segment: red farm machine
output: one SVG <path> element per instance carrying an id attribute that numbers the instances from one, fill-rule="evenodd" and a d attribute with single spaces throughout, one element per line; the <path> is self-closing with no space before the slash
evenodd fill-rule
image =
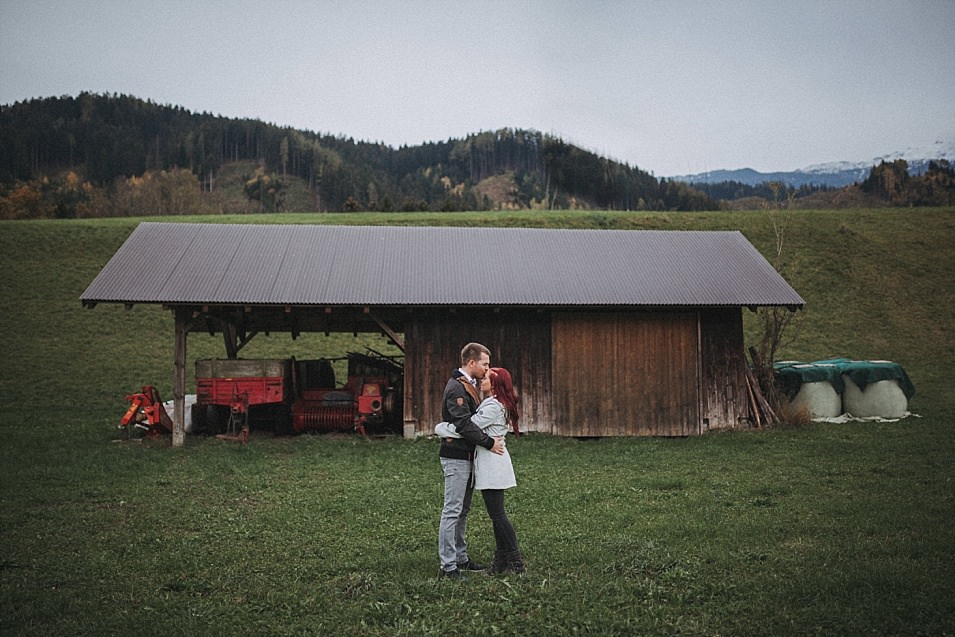
<path id="1" fill-rule="evenodd" d="M 172 433 L 173 427 L 172 421 L 165 409 L 158 391 L 154 386 L 142 386 L 140 392 L 127 395 L 126 400 L 131 404 L 121 419 L 119 427 L 123 432 L 125 438 L 129 440 L 132 428 L 142 429 L 147 436 L 154 437 Z"/>
<path id="2" fill-rule="evenodd" d="M 403 368 L 397 361 L 379 354 L 351 354 L 346 357 L 348 364 L 347 380 L 341 388 L 336 386 L 333 368 L 329 360 L 303 361 L 298 364 L 298 396 L 291 406 L 292 429 L 296 432 L 321 432 L 354 431 L 361 433 L 396 433 L 401 431 L 402 419 L 402 388 Z"/>
<path id="3" fill-rule="evenodd" d="M 196 362 L 196 400 L 192 413 L 193 431 L 246 441 L 251 428 L 272 429 L 276 434 L 354 432 L 362 434 L 395 433 L 401 432 L 403 368 L 400 362 L 376 352 L 365 354 L 351 353 L 342 359 L 297 360 L 293 359 L 205 359 Z M 347 360 L 347 381 L 341 385 L 336 384 L 334 365 L 338 360 Z"/>

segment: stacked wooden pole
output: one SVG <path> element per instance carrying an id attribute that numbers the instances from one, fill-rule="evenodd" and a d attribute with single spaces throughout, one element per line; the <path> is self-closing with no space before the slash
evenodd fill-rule
<path id="1" fill-rule="evenodd" d="M 751 410 L 756 427 L 772 426 L 780 422 L 779 418 L 761 390 L 760 385 L 750 366 L 744 360 L 743 364 Z M 749 350 L 755 367 L 759 369 L 762 364 L 761 360 L 754 348 L 750 347 Z"/>

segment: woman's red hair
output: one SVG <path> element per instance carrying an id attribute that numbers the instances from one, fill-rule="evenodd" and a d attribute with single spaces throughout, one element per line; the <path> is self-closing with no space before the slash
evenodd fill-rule
<path id="1" fill-rule="evenodd" d="M 505 407 L 507 422 L 512 428 L 516 436 L 520 434 L 519 429 L 520 411 L 518 405 L 519 397 L 513 386 L 511 375 L 505 368 L 493 368 L 489 369 L 491 387 L 494 392 L 496 399 Z"/>

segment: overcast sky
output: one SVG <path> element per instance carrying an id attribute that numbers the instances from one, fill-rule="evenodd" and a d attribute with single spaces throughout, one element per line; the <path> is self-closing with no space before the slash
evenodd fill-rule
<path id="1" fill-rule="evenodd" d="M 566 1 L 562 0 L 453 1 L 317 0 L 312 1 L 112 0 L 0 0 L 0 104 L 83 92 L 118 93 L 223 116 L 248 118 L 396 146 L 463 137 L 470 133 L 507 127 L 535 129 L 662 176 L 747 167 L 762 171 L 789 170 L 837 160 L 859 161 L 940 141 L 955 143 L 955 0 Z"/>

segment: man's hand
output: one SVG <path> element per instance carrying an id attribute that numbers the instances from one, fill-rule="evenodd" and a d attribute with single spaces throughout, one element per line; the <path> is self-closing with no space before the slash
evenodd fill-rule
<path id="1" fill-rule="evenodd" d="M 491 452 L 499 455 L 503 455 L 505 448 L 504 437 L 493 437 L 494 443 L 490 450 Z"/>

